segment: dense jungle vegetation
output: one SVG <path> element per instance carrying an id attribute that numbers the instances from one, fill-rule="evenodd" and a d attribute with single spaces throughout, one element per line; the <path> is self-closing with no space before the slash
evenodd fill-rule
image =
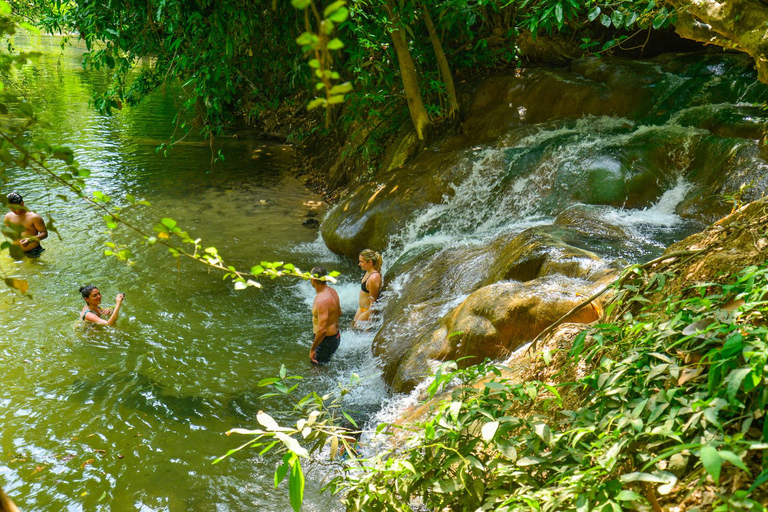
<path id="1" fill-rule="evenodd" d="M 179 80 L 187 96 L 185 107 L 196 113 L 197 126 L 179 126 L 170 144 L 191 129 L 211 139 L 240 116 L 256 124 L 274 114 L 281 123 L 303 116 L 304 106 L 317 110 L 290 136 L 295 142 L 314 134 L 338 143 L 355 128 L 363 128 L 366 136 L 342 155 L 351 160 L 345 180 L 376 163 L 387 141 L 409 117 L 420 139 L 428 136 L 439 125 L 449 125 L 458 115 L 457 81 L 487 70 L 518 67 L 525 62 L 562 62 L 581 54 L 642 49 L 652 31 L 669 27 L 676 19 L 676 10 L 663 2 L 648 0 L 615 2 L 563 0 L 519 1 L 480 0 L 414 1 L 376 0 L 318 3 L 307 0 L 250 2 L 227 0 L 221 2 L 164 0 L 145 2 L 123 1 L 47 1 L 13 2 L 14 12 L 50 33 L 72 34 L 83 39 L 90 49 L 83 62 L 86 67 L 111 69 L 113 85 L 93 100 L 97 109 L 109 112 L 125 104 L 136 105 L 150 92 L 173 80 Z"/>

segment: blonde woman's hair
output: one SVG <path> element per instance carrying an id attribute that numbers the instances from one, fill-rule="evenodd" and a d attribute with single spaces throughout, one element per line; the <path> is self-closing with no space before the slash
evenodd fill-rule
<path id="1" fill-rule="evenodd" d="M 370 249 L 366 249 L 361 251 L 360 255 L 364 260 L 369 262 L 373 262 L 375 271 L 381 272 L 382 262 L 382 258 L 380 254 Z"/>

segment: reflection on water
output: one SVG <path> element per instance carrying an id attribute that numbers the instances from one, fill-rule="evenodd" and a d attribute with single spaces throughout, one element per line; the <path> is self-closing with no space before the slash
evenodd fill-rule
<path id="1" fill-rule="evenodd" d="M 264 282 L 264 290 L 238 292 L 195 262 L 176 260 L 159 247 L 146 248 L 126 233 L 117 235 L 136 252 L 135 265 L 128 266 L 103 256 L 105 233 L 101 216 L 74 200 L 64 202 L 54 197 L 61 192 L 21 170 L 10 174 L 1 192 L 20 191 L 31 209 L 56 222 L 62 237 L 51 234 L 41 259 L 16 262 L 0 256 L 0 272 L 29 281 L 30 293 L 21 297 L 2 287 L 0 296 L 0 483 L 23 510 L 290 510 L 286 489 L 272 489 L 274 461 L 246 451 L 212 467 L 211 461 L 243 441 L 223 435 L 229 428 L 255 427 L 254 414 L 263 408 L 284 422 L 290 403 L 260 398 L 264 391 L 256 386 L 260 379 L 276 375 L 282 365 L 304 378 L 301 390 L 329 392 L 354 371 L 368 377 L 364 389 L 347 397 L 351 408 L 367 415 L 377 409 L 385 390 L 369 357 L 370 335 L 346 335 L 331 367 L 318 371 L 307 363 L 311 329 L 309 308 L 314 293 L 308 283 L 282 280 Z M 317 232 L 301 225 L 307 218 L 323 214 L 324 203 L 291 173 L 292 148 L 279 144 L 226 136 L 219 139 L 226 161 L 212 165 L 210 146 L 189 135 L 164 157 L 155 150 L 175 128 L 171 121 L 182 98 L 174 87 L 154 95 L 138 108 L 127 108 L 113 117 L 100 116 L 87 105 L 89 97 L 106 86 L 106 75 L 81 70 L 82 48 L 59 48 L 60 39 L 44 37 L 28 43 L 45 52 L 38 67 L 27 66 L 12 77 L 53 126 L 45 137 L 72 146 L 81 165 L 93 171 L 88 186 L 112 196 L 119 205 L 126 193 L 149 200 L 152 206 L 125 212 L 125 217 L 149 230 L 162 217 L 171 217 L 206 245 L 215 245 L 230 264 L 247 268 L 261 261 L 289 260 L 303 269 L 319 264 L 344 272 L 340 287 L 345 319 L 351 319 L 357 297 L 351 292 L 358 274 L 352 263 L 339 260 L 317 243 Z M 86 284 L 98 285 L 108 306 L 119 291 L 127 293 L 116 328 L 72 329 L 83 303 L 77 288 Z M 307 510 L 333 510 L 335 505 L 318 492 L 324 476 L 319 473 L 307 482 Z"/>

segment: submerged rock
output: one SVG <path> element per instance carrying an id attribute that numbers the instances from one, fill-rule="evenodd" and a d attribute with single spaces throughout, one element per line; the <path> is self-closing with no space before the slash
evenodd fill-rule
<path id="1" fill-rule="evenodd" d="M 628 239 L 630 235 L 625 228 L 619 225 L 607 222 L 603 214 L 603 210 L 590 206 L 581 204 L 573 206 L 560 213 L 554 221 L 554 225 L 567 227 L 587 236 L 621 240 Z"/>

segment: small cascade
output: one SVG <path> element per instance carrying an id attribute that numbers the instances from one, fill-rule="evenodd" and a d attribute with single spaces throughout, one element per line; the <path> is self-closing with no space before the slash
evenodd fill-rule
<path id="1" fill-rule="evenodd" d="M 381 324 L 355 342 L 373 344 L 374 360 L 360 366 L 375 381 L 375 360 L 383 371 L 375 387 L 398 389 L 403 363 L 390 355 L 403 353 L 430 366 L 429 344 L 440 344 L 440 330 L 477 291 L 497 282 L 533 282 L 545 301 L 572 300 L 576 289 L 590 290 L 600 277 L 628 263 L 651 260 L 672 243 L 701 229 L 727 209 L 719 198 L 747 182 L 745 197 L 761 196 L 768 187 L 768 168 L 759 142 L 767 115 L 752 103 L 768 99 L 768 89 L 757 85 L 736 58 L 708 57 L 682 64 L 670 56 L 653 62 L 625 64 L 595 59 L 572 66 L 570 72 L 584 75 L 570 81 L 567 72 L 531 72 L 531 88 L 520 87 L 518 78 L 508 79 L 517 96 L 512 101 L 507 90 L 485 92 L 483 109 L 468 114 L 461 142 L 444 144 L 453 149 L 437 158 L 429 151 L 343 202 L 325 224 L 344 223 L 333 235 L 350 238 L 325 240 L 337 252 L 383 246 L 385 289 L 377 307 Z M 392 396 L 371 420 L 371 425 L 393 420 L 416 403 L 425 385 L 423 380 L 413 391 Z M 547 105 L 539 99 L 553 96 L 541 86 L 546 80 L 562 89 L 563 105 Z M 582 106 L 569 99 L 568 87 L 589 100 Z M 506 98 L 507 103 L 494 104 L 488 97 Z M 348 300 L 353 303 L 357 287 L 351 287 Z M 557 116 L 558 111 L 577 114 Z M 594 99 L 603 93 L 605 102 Z"/>

